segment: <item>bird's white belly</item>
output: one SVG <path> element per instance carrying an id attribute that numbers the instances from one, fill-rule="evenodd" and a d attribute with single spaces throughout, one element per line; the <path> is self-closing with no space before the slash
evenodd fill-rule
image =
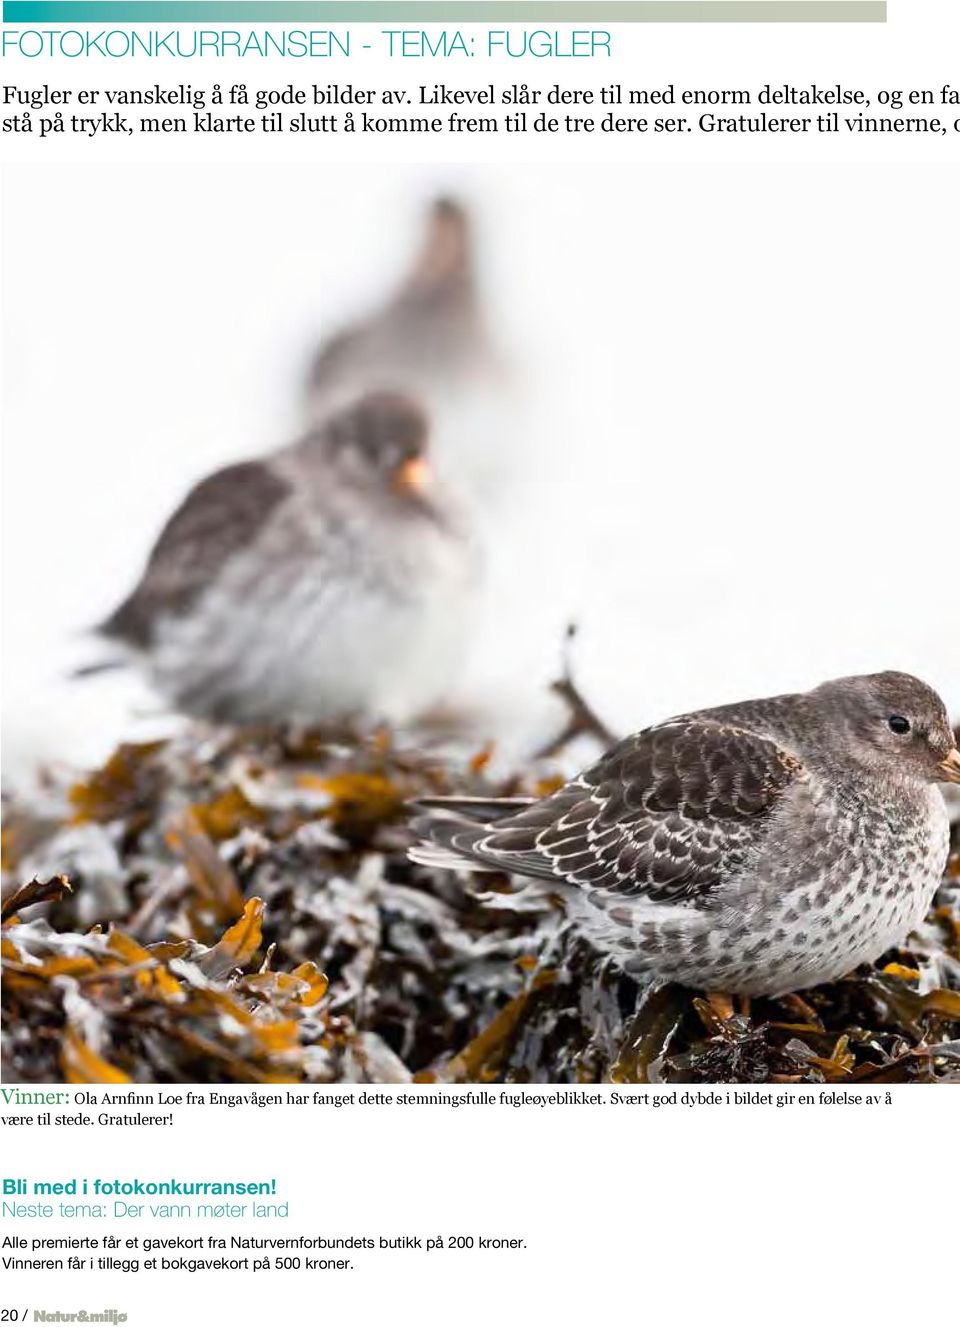
<path id="1" fill-rule="evenodd" d="M 343 594 L 333 603 L 311 595 L 309 584 L 302 588 L 303 607 L 290 636 L 291 656 L 276 668 L 274 685 L 277 707 L 307 719 L 363 715 L 396 723 L 408 721 L 444 699 L 457 670 L 466 637 L 467 593 L 453 593 L 440 580 L 419 586 L 414 599 L 399 599 L 388 593 Z"/>
<path id="2" fill-rule="evenodd" d="M 432 546 L 416 549 L 416 571 L 406 574 L 401 556 L 387 575 L 380 567 L 362 578 L 350 573 L 331 577 L 328 565 L 303 558 L 255 570 L 243 559 L 206 595 L 201 611 L 165 624 L 152 656 L 158 683 L 186 708 L 242 721 L 299 719 L 310 723 L 361 717 L 402 724 L 444 700 L 465 649 L 473 580 L 471 565 L 458 544 L 438 533 Z"/>

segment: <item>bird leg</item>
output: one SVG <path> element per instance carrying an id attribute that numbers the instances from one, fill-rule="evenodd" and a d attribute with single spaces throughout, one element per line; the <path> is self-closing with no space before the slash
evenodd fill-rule
<path id="1" fill-rule="evenodd" d="M 735 1016 L 735 1007 L 731 995 L 720 992 L 707 992 L 706 1000 L 712 1010 L 723 1023 L 729 1023 Z"/>
<path id="2" fill-rule="evenodd" d="M 692 1002 L 694 1009 L 710 1037 L 718 1037 L 728 1040 L 734 1039 L 738 1033 L 734 1004 L 732 999 L 727 993 L 713 992 L 705 992 L 702 996 L 694 994 Z"/>

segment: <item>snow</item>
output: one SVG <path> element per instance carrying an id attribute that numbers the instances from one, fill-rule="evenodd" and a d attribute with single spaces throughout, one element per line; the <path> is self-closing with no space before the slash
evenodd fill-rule
<path id="1" fill-rule="evenodd" d="M 288 441 L 301 423 L 303 370 L 319 338 L 385 296 L 417 241 L 425 204 L 441 191 L 462 198 L 475 214 L 483 286 L 512 383 L 505 399 L 444 431 L 444 465 L 470 489 L 488 527 L 490 604 L 461 693 L 487 708 L 486 724 L 507 747 L 527 743 L 549 723 L 542 690 L 558 670 L 564 623 L 580 623 L 575 659 L 579 686 L 612 725 L 628 728 L 695 706 L 812 685 L 841 674 L 901 667 L 925 677 L 960 712 L 955 611 L 957 458 L 953 355 L 943 310 L 957 307 L 960 285 L 946 173 L 928 167 L 709 167 L 345 168 L 7 168 L 4 204 L 3 582 L 5 775 L 16 779 L 42 759 L 86 763 L 102 757 L 120 736 L 145 736 L 171 724 L 133 679 L 112 673 L 82 684 L 65 675 L 92 651 L 82 632 L 125 594 L 162 522 L 190 484 L 216 466 Z"/>

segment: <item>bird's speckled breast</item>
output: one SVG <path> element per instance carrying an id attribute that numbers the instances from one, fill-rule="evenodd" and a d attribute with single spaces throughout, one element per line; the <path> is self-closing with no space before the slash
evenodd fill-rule
<path id="1" fill-rule="evenodd" d="M 800 782 L 791 797 L 795 814 L 778 813 L 761 849 L 736 879 L 725 881 L 712 899 L 698 909 L 675 907 L 659 916 L 640 906 L 632 930 L 612 929 L 595 914 L 592 929 L 598 943 L 614 944 L 626 970 L 706 989 L 773 995 L 837 979 L 897 944 L 925 915 L 943 875 L 949 850 L 949 822 L 939 788 L 918 789 L 911 802 L 893 804 L 864 790 L 843 790 L 840 797 L 833 796 L 813 777 Z"/>

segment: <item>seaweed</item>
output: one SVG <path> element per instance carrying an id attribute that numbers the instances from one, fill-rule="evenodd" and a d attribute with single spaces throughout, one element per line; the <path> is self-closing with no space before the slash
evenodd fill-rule
<path id="1" fill-rule="evenodd" d="M 435 871 L 409 862 L 408 800 L 456 790 L 482 795 L 541 793 L 557 784 L 558 768 L 544 755 L 508 778 L 492 777 L 489 748 L 456 759 L 416 747 L 384 731 L 365 735 L 227 730 L 198 725 L 167 741 L 121 747 L 101 769 L 71 783 L 47 776 L 41 794 L 7 799 L 4 839 L 3 1070 L 8 1082 L 246 1082 L 867 1083 L 960 1081 L 960 861 L 957 823 L 947 877 L 925 924 L 895 952 L 829 986 L 783 998 L 728 1002 L 671 986 L 642 989 L 572 930 L 554 893 L 500 876 Z M 591 711 L 571 705 L 577 731 L 595 725 Z"/>

